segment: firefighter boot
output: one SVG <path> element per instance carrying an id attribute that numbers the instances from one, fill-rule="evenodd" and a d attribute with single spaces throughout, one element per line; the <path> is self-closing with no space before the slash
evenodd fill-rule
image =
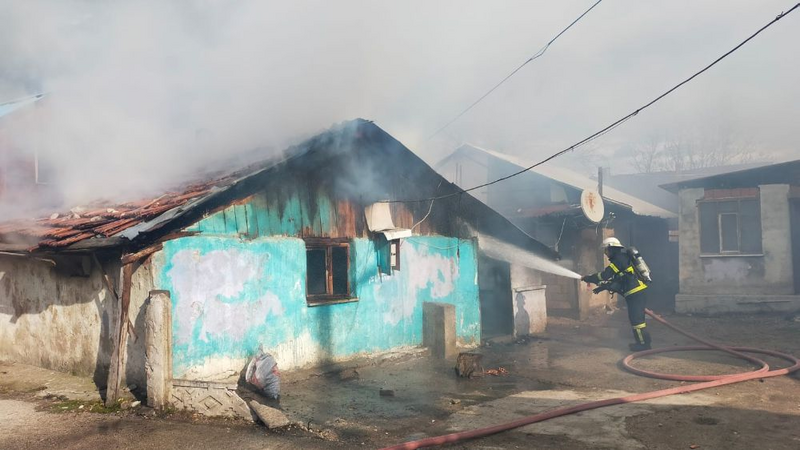
<path id="1" fill-rule="evenodd" d="M 635 343 L 629 345 L 629 349 L 636 352 L 641 351 L 647 350 L 651 349 L 651 338 L 648 331 L 646 329 L 646 323 L 641 323 L 632 327 Z"/>

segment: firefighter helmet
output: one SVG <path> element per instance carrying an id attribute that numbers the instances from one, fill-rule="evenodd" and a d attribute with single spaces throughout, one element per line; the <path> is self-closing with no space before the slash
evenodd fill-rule
<path id="1" fill-rule="evenodd" d="M 603 240 L 601 249 L 602 248 L 604 250 L 612 247 L 623 248 L 623 246 L 619 240 L 614 237 L 610 237 Z"/>

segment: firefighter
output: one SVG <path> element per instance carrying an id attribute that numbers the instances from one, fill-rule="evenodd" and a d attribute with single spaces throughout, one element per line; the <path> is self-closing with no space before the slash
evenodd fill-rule
<path id="1" fill-rule="evenodd" d="M 627 305 L 628 314 L 635 342 L 628 347 L 633 351 L 639 351 L 651 349 L 651 338 L 646 328 L 645 316 L 646 300 L 646 290 L 649 286 L 637 276 L 632 258 L 617 238 L 610 237 L 603 241 L 602 248 L 609 261 L 609 265 L 600 273 L 583 276 L 581 280 L 588 283 L 602 285 L 595 290 L 596 293 L 606 289 L 624 296 Z"/>

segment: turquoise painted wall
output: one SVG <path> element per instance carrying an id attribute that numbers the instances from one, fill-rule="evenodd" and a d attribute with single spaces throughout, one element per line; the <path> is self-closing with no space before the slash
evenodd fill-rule
<path id="1" fill-rule="evenodd" d="M 422 340 L 422 304 L 425 300 L 456 304 L 457 336 L 462 342 L 475 343 L 480 340 L 480 321 L 475 241 L 435 236 L 417 236 L 404 240 L 401 246 L 401 269 L 389 276 L 378 273 L 378 253 L 372 239 L 358 238 L 351 240 L 351 277 L 358 302 L 310 307 L 306 305 L 305 290 L 306 261 L 304 240 L 291 237 L 265 237 L 250 239 L 234 236 L 253 224 L 232 228 L 229 224 L 247 221 L 248 205 L 239 205 L 205 219 L 193 227 L 200 235 L 166 241 L 156 272 L 157 287 L 171 291 L 173 306 L 173 343 L 174 375 L 182 378 L 190 369 L 210 365 L 219 360 L 247 358 L 261 345 L 274 354 L 282 368 L 299 367 L 368 352 L 384 351 L 399 347 L 420 345 Z M 299 202 L 284 209 L 289 213 L 273 214 L 257 208 L 250 211 L 260 230 L 286 230 L 292 227 L 291 215 L 304 213 Z M 228 213 L 230 221 L 219 217 Z"/>

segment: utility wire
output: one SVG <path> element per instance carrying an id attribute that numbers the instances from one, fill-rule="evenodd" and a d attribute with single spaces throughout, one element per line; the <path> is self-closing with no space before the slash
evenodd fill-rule
<path id="1" fill-rule="evenodd" d="M 670 94 L 700 75 L 736 51 L 758 35 L 781 19 L 800 7 L 799 2 L 789 10 L 781 13 L 768 23 L 730 50 L 700 70 L 650 101 L 632 112 L 613 122 L 609 125 L 570 146 L 528 167 L 498 179 L 466 189 L 462 189 L 449 194 L 414 200 L 392 200 L 388 203 L 407 203 L 433 201 L 458 195 L 492 185 L 519 175 L 554 159 L 606 134 Z"/>
<path id="2" fill-rule="evenodd" d="M 579 16 L 565 28 L 562 30 L 535 54 L 515 69 L 498 83 L 475 101 L 464 110 L 428 137 L 426 141 L 432 139 L 459 119 L 487 97 L 529 63 L 542 56 L 553 43 L 562 35 L 579 21 L 600 3 L 603 1 L 599 0 Z"/>

